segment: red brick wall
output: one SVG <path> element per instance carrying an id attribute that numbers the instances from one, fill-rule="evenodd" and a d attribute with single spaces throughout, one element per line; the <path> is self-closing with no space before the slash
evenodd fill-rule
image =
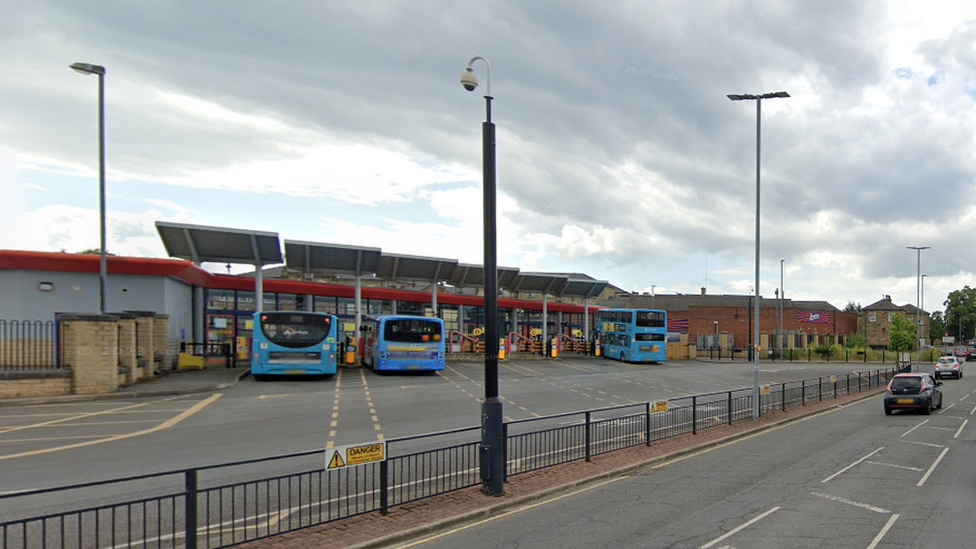
<path id="1" fill-rule="evenodd" d="M 718 321 L 718 333 L 726 332 L 734 334 L 736 346 L 745 346 L 751 341 L 749 335 L 750 319 L 754 313 L 749 307 L 704 307 L 694 306 L 685 311 L 669 311 L 669 319 L 689 319 L 689 341 L 694 341 L 698 333 L 710 334 L 714 332 L 714 321 Z M 850 335 L 857 332 L 857 314 L 848 312 L 831 312 L 831 322 L 827 324 L 801 323 L 797 322 L 797 308 L 784 308 L 783 328 L 788 332 L 802 332 L 806 333 Z M 763 306 L 760 310 L 760 332 L 772 333 L 778 328 L 777 309 Z"/>

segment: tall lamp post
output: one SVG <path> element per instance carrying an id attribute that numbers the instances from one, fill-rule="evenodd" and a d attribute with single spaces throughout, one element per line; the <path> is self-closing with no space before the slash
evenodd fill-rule
<path id="1" fill-rule="evenodd" d="M 756 328 L 753 339 L 754 359 L 753 376 L 753 420 L 758 422 L 760 409 L 759 380 L 759 355 L 758 351 L 759 345 L 760 269 L 760 182 L 761 106 L 762 99 L 777 98 L 786 98 L 791 97 L 785 90 L 757 95 L 749 94 L 731 94 L 726 96 L 732 101 L 755 100 L 757 106 L 756 155 L 756 212 L 755 243 L 755 292 L 754 315 Z"/>
<path id="2" fill-rule="evenodd" d="M 924 280 L 927 275 L 923 273 L 920 277 L 921 279 L 920 291 L 921 295 L 920 304 L 921 310 L 919 313 L 919 318 L 918 320 L 923 339 L 925 336 L 924 311 Z M 921 344 L 921 337 L 920 339 L 920 346 Z"/>
<path id="3" fill-rule="evenodd" d="M 913 246 L 909 246 L 906 248 L 916 250 L 917 254 L 916 296 L 916 307 L 917 311 L 916 315 L 918 318 L 921 314 L 920 303 L 921 272 L 920 274 L 920 254 L 922 250 L 929 249 L 929 246 L 923 246 L 917 247 Z M 920 326 L 917 317 L 916 320 L 916 340 L 915 344 L 916 348 L 916 354 L 915 371 L 920 371 Z"/>
<path id="4" fill-rule="evenodd" d="M 491 120 L 490 65 L 487 59 L 476 55 L 470 59 L 459 81 L 466 90 L 473 91 L 478 87 L 478 81 L 473 71 L 473 63 L 480 60 L 486 65 L 486 120 L 482 125 L 483 149 L 483 205 L 484 261 L 485 337 L 485 398 L 481 405 L 482 419 L 480 458 L 482 490 L 489 495 L 502 495 L 504 491 L 505 472 L 503 426 L 503 406 L 499 398 L 498 379 L 498 336 L 496 232 L 496 192 L 495 127 Z"/>
<path id="5" fill-rule="evenodd" d="M 86 63 L 73 63 L 69 67 L 79 73 L 87 75 L 94 74 L 98 76 L 98 103 L 99 125 L 99 208 L 100 230 L 100 258 L 99 281 L 99 313 L 104 314 L 106 310 L 106 290 L 107 268 L 105 188 L 105 128 L 104 105 L 104 79 L 106 72 L 105 67 Z"/>
<path id="6" fill-rule="evenodd" d="M 780 348 L 781 356 L 784 346 L 784 331 L 785 321 L 784 310 L 785 296 L 784 275 L 785 259 L 781 259 L 781 274 L 780 295 L 779 293 L 780 303 L 779 305 L 780 309 Z"/>

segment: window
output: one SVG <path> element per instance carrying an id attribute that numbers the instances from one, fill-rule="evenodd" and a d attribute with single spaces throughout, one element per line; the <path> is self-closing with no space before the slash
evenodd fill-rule
<path id="1" fill-rule="evenodd" d="M 877 320 L 877 318 L 876 313 L 870 313 L 869 316 L 869 322 L 876 322 Z"/>
<path id="2" fill-rule="evenodd" d="M 893 318 L 893 313 L 889 312 L 888 315 L 888 322 L 891 322 Z"/>

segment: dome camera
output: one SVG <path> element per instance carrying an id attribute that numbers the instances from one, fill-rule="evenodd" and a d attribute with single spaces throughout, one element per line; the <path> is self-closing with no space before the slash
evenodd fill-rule
<path id="1" fill-rule="evenodd" d="M 463 73 L 460 79 L 460 82 L 464 88 L 468 91 L 474 91 L 478 85 L 478 81 L 476 77 L 473 73 L 473 69 L 469 67 L 464 74 Z"/>

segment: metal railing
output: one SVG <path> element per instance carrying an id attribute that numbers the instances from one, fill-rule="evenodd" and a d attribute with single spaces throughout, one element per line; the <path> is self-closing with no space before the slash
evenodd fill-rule
<path id="1" fill-rule="evenodd" d="M 326 469 L 324 452 L 319 450 L 10 494 L 0 495 L 0 549 L 80 549 L 92 547 L 150 547 L 158 549 L 217 549 L 371 512 L 385 512 L 392 507 L 476 485 L 481 483 L 479 426 L 388 440 L 387 460 L 343 469 Z M 620 406 L 507 422 L 505 428 L 506 474 L 512 476 L 598 455 L 752 418 L 752 387 L 671 399 L 663 409 L 653 403 Z M 762 387 L 760 411 L 768 413 L 880 387 L 900 370 L 888 368 L 868 372 L 781 383 Z"/>
<path id="2" fill-rule="evenodd" d="M 11 372 L 50 370 L 60 368 L 57 350 L 57 324 L 53 321 L 30 321 L 4 320 L 0 319 L 0 370 Z"/>

